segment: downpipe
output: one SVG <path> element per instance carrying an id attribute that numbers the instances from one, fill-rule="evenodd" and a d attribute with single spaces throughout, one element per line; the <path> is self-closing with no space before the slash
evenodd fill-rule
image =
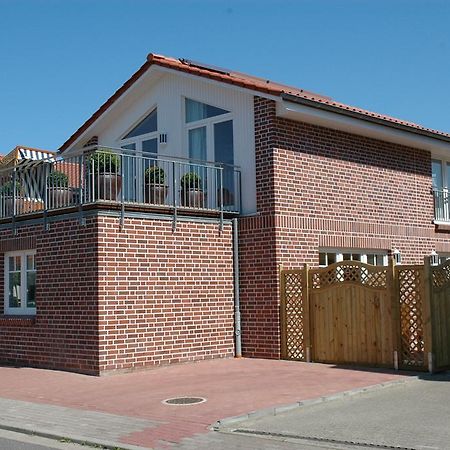
<path id="1" fill-rule="evenodd" d="M 234 290 L 234 303 L 235 341 L 235 357 L 242 357 L 241 336 L 241 329 L 240 306 L 239 281 L 239 258 L 238 235 L 238 218 L 232 219 L 233 227 L 233 256 Z"/>

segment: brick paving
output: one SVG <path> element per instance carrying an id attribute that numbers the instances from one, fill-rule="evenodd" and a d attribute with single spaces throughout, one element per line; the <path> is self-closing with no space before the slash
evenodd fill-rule
<path id="1" fill-rule="evenodd" d="M 146 371 L 103 377 L 94 377 L 72 373 L 26 368 L 0 367 L 0 398 L 33 403 L 42 407 L 42 417 L 49 406 L 69 408 L 69 418 L 81 411 L 80 426 L 86 419 L 88 434 L 99 439 L 108 437 L 118 442 L 148 448 L 166 448 L 177 443 L 187 448 L 198 438 L 200 444 L 213 438 L 208 426 L 223 418 L 245 414 L 252 411 L 294 403 L 298 401 L 330 395 L 345 391 L 402 379 L 405 375 L 389 372 L 344 369 L 322 364 L 311 364 L 288 361 L 244 359 L 215 360 L 179 365 L 174 365 Z M 161 403 L 165 399 L 184 395 L 206 397 L 208 402 L 187 406 L 171 406 Z M 17 420 L 18 428 L 25 423 L 33 426 L 33 416 L 22 411 Z M 63 426 L 66 414 L 62 409 L 51 417 L 58 417 Z M 7 423 L 15 423 L 10 408 Z M 97 416 L 97 430 L 91 428 Z M 0 424 L 7 419 L 0 413 Z M 70 435 L 70 427 L 65 434 Z M 115 434 L 106 436 L 106 432 Z"/>

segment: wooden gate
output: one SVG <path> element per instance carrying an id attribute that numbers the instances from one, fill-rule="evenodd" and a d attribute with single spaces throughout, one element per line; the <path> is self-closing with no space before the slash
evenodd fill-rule
<path id="1" fill-rule="evenodd" d="M 429 276 L 430 280 L 430 318 L 432 334 L 432 348 L 430 353 L 433 358 L 432 365 L 437 370 L 450 368 L 450 261 L 448 260 L 443 265 L 435 267 L 431 267 Z"/>
<path id="2" fill-rule="evenodd" d="M 306 264 L 303 269 L 281 271 L 280 283 L 281 291 L 281 354 L 284 359 L 390 367 L 418 370 L 438 368 L 450 365 L 450 263 L 434 268 L 428 264 L 410 266 L 406 265 L 394 266 L 391 259 L 388 267 L 373 266 L 354 261 L 344 261 L 322 268 L 309 270 Z"/>

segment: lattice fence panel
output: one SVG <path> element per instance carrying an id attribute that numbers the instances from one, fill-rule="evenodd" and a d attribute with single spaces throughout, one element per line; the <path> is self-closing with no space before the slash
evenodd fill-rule
<path id="1" fill-rule="evenodd" d="M 431 267 L 432 280 L 433 288 L 438 289 L 447 288 L 450 283 L 450 260 L 447 260 L 444 264 L 436 267 Z"/>
<path id="2" fill-rule="evenodd" d="M 303 278 L 304 271 L 299 271 L 295 272 L 287 272 L 283 273 L 285 290 L 284 295 L 286 346 L 286 356 L 288 359 L 301 360 L 305 360 L 304 324 L 304 305 Z"/>
<path id="3" fill-rule="evenodd" d="M 318 289 L 327 287 L 336 284 L 348 282 L 360 284 L 367 287 L 378 288 L 386 288 L 387 284 L 387 268 L 383 267 L 367 265 L 363 263 L 350 261 L 345 261 L 334 264 L 322 269 L 318 269 L 311 271 L 311 285 L 312 289 Z"/>
<path id="4" fill-rule="evenodd" d="M 424 335 L 423 312 L 424 290 L 424 276 L 423 267 L 406 267 L 398 266 L 397 269 L 399 288 L 400 314 L 401 340 L 401 353 L 399 362 L 401 366 L 406 368 L 411 366 L 416 367 L 424 366 Z"/>

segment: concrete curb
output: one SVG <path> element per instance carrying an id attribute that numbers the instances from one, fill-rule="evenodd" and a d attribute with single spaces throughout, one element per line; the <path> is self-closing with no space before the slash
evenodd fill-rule
<path id="1" fill-rule="evenodd" d="M 347 391 L 343 391 L 338 393 L 311 399 L 303 400 L 290 404 L 253 411 L 242 415 L 229 417 L 219 420 L 210 426 L 210 430 L 216 431 L 220 431 L 246 420 L 278 415 L 303 407 L 311 406 L 325 402 L 332 401 L 376 391 L 382 389 L 399 385 L 415 380 L 419 379 L 419 376 L 412 376 L 397 380 L 389 381 L 361 388 L 357 388 Z"/>
<path id="2" fill-rule="evenodd" d="M 104 440 L 96 440 L 83 438 L 82 436 L 74 435 L 69 433 L 62 435 L 49 430 L 42 429 L 38 430 L 32 428 L 22 427 L 16 427 L 18 426 L 0 422 L 0 429 L 29 435 L 33 435 L 59 441 L 66 441 L 77 444 L 98 448 L 102 448 L 112 450 L 149 450 L 149 448 L 125 444 L 123 443 Z"/>

